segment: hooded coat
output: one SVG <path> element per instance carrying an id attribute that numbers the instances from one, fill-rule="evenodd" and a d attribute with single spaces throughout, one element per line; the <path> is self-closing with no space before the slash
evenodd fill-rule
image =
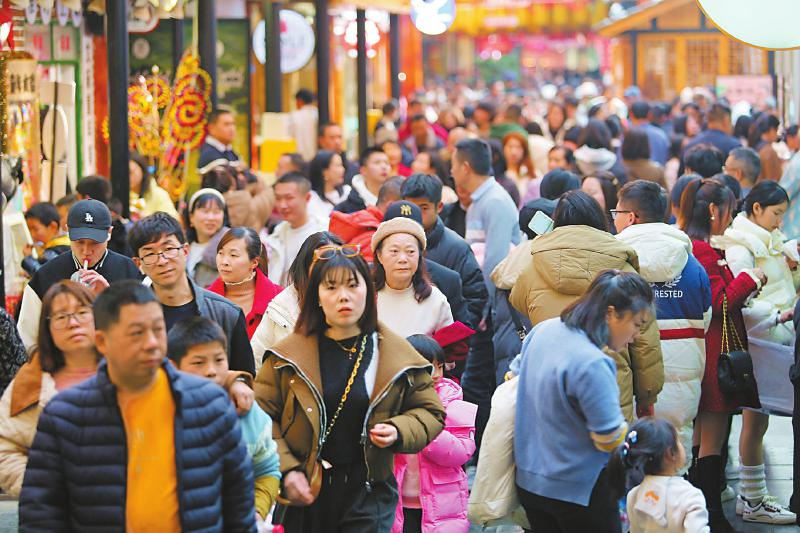
<path id="1" fill-rule="evenodd" d="M 636 252 L 629 246 L 617 240 L 609 233 L 586 226 L 564 226 L 535 239 L 531 246 L 531 262 L 522 273 L 511 291 L 510 302 L 519 312 L 527 314 L 534 327 L 545 320 L 559 316 L 564 309 L 584 294 L 597 275 L 604 270 L 617 269 L 626 272 L 638 272 L 639 264 Z M 620 389 L 620 405 L 627 420 L 633 420 L 633 398 L 640 405 L 653 405 L 664 383 L 664 372 L 658 331 L 656 321 L 651 319 L 625 351 L 609 353 L 617 365 L 617 379 Z"/>
<path id="2" fill-rule="evenodd" d="M 711 293 L 708 275 L 692 254 L 692 241 L 686 234 L 676 227 L 661 223 L 634 224 L 618 234 L 616 238 L 634 249 L 639 259 L 640 274 L 653 288 L 664 367 L 664 385 L 655 407 L 655 414 L 668 420 L 675 426 L 686 450 L 691 450 L 693 423 L 698 409 L 705 366 L 706 354 L 704 338 L 711 319 Z"/>
<path id="3" fill-rule="evenodd" d="M 748 219 L 745 213 L 739 213 L 722 237 L 713 239 L 713 246 L 725 250 L 726 259 L 733 274 L 737 275 L 743 271 L 757 267 L 763 270 L 768 280 L 758 295 L 751 299 L 748 304 L 742 311 L 749 337 L 756 338 L 789 346 L 794 343 L 795 334 L 790 323 L 776 324 L 776 317 L 783 312 L 794 308 L 797 301 L 798 273 L 790 270 L 786 260 L 785 245 L 797 250 L 796 241 L 786 242 L 786 238 L 780 230 L 769 232 Z"/>

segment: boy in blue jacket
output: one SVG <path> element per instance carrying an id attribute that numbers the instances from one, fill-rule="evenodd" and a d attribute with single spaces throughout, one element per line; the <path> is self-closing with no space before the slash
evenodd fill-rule
<path id="1" fill-rule="evenodd" d="M 205 317 L 194 317 L 179 321 L 168 333 L 168 356 L 181 371 L 207 378 L 224 387 L 225 378 L 228 374 L 228 357 L 226 351 L 227 341 L 224 333 L 217 323 Z M 277 446 L 272 437 L 272 419 L 254 402 L 248 412 L 240 416 L 239 420 L 242 432 L 242 436 L 252 460 L 255 485 L 255 506 L 258 520 L 262 521 L 266 518 L 278 494 L 281 476 Z"/>

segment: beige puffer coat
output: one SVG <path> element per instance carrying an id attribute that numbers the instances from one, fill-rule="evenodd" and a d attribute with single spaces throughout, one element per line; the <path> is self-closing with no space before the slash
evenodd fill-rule
<path id="1" fill-rule="evenodd" d="M 586 226 L 563 226 L 550 233 L 536 238 L 531 245 L 531 262 L 519 277 L 511 292 L 509 301 L 519 311 L 527 314 L 534 326 L 542 321 L 559 316 L 564 309 L 582 295 L 600 272 L 609 269 L 616 269 L 627 272 L 638 272 L 638 259 L 634 250 L 608 233 Z M 639 405 L 653 405 L 664 383 L 663 362 L 657 325 L 654 319 L 649 321 L 643 330 L 626 351 L 613 353 L 606 351 L 616 361 L 621 407 L 626 419 L 633 420 L 633 396 Z"/>
<path id="2" fill-rule="evenodd" d="M 0 400 L 0 488 L 13 497 L 19 497 L 28 459 L 28 452 L 32 444 L 36 431 L 39 417 L 44 407 L 57 393 L 54 379 L 51 374 L 42 371 L 38 356 L 34 356 L 30 362 L 22 366 Z"/>

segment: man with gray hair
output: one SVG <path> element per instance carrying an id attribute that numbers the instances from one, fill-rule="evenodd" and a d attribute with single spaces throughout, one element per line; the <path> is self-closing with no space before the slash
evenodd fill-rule
<path id="1" fill-rule="evenodd" d="M 741 198 L 746 197 L 750 190 L 754 185 L 761 170 L 761 164 L 759 156 L 757 152 L 750 148 L 745 147 L 741 147 L 731 150 L 726 160 L 723 168 L 723 172 L 733 177 L 740 183 L 742 191 Z"/>

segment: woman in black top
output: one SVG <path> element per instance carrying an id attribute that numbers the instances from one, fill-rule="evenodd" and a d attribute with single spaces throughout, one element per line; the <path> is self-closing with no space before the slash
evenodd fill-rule
<path id="1" fill-rule="evenodd" d="M 445 414 L 431 381 L 430 364 L 405 341 L 377 321 L 374 289 L 367 266 L 356 245 L 317 247 L 295 332 L 271 348 L 255 381 L 256 399 L 271 417 L 283 474 L 282 495 L 289 504 L 283 522 L 287 533 L 370 532 L 389 533 L 393 525 L 398 497 L 393 471 L 394 453 L 418 453 L 442 430 Z"/>

